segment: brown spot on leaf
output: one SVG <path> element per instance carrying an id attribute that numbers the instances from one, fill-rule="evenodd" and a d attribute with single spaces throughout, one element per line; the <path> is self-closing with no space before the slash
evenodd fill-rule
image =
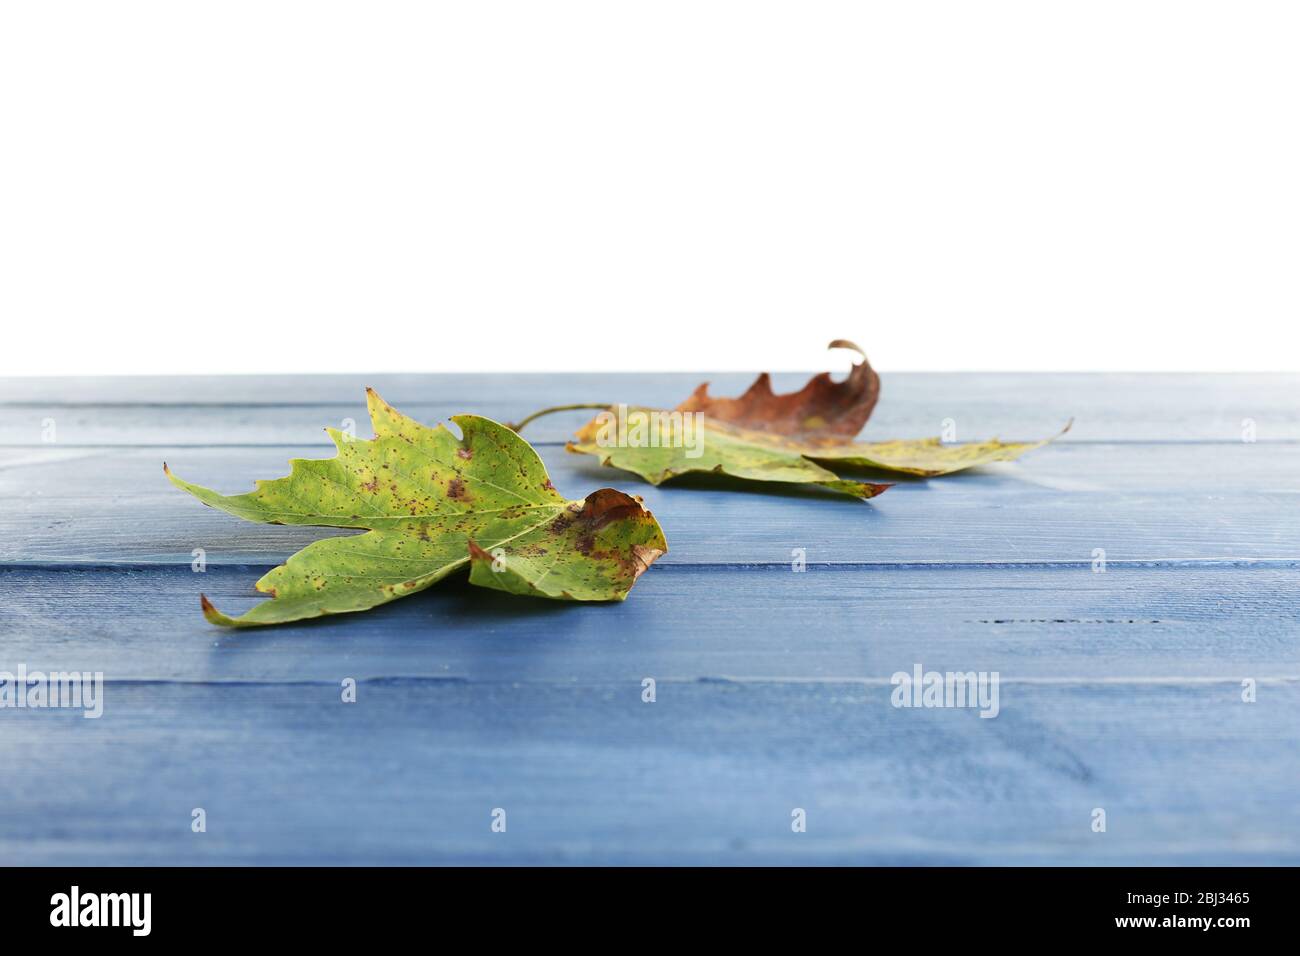
<path id="1" fill-rule="evenodd" d="M 461 447 L 463 448 L 458 448 L 456 452 L 457 456 L 465 460 L 471 460 L 473 457 L 473 451 L 470 449 Z"/>
<path id="2" fill-rule="evenodd" d="M 605 488 L 588 495 L 576 519 L 589 531 L 594 532 L 614 521 L 641 514 L 647 513 L 635 498 L 615 489 Z"/>
<path id="3" fill-rule="evenodd" d="M 469 496 L 468 491 L 463 480 L 458 477 L 453 479 L 449 482 L 447 494 L 449 498 L 457 500 L 466 500 Z"/>
<path id="4" fill-rule="evenodd" d="M 648 547 L 641 545 L 633 545 L 630 570 L 634 581 L 659 557 L 665 554 L 663 550 Z"/>

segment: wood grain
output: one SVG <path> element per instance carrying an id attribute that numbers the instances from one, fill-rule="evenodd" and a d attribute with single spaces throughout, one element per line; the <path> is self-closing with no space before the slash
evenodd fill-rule
<path id="1" fill-rule="evenodd" d="M 204 592 L 224 608 L 239 609 L 256 601 L 251 585 L 266 568 L 126 567 L 0 568 L 0 586 L 8 596 L 0 612 L 0 668 L 100 670 L 113 680 L 287 681 L 418 676 L 494 681 L 576 681 L 672 679 L 883 679 L 918 662 L 938 670 L 999 670 L 1006 679 L 1106 681 L 1275 679 L 1300 677 L 1300 561 L 1289 567 L 1113 567 L 1101 574 L 1083 566 L 815 566 L 800 574 L 781 566 L 654 566 L 638 584 L 634 599 L 612 605 L 579 605 L 501 596 L 456 580 L 374 611 L 239 633 L 213 628 L 198 613 L 198 594 Z"/>
<path id="2" fill-rule="evenodd" d="M 290 863 L 878 863 L 1300 863 L 1300 811 L 1295 800 L 1294 755 L 1294 728 L 1300 720 L 1300 686 L 1262 686 L 1258 704 L 1242 704 L 1233 686 L 1007 686 L 1001 715 L 988 721 L 967 710 L 907 710 L 890 707 L 887 686 L 791 683 L 663 682 L 654 704 L 642 703 L 637 682 L 487 683 L 416 679 L 364 684 L 355 704 L 341 704 L 337 684 L 128 684 L 109 687 L 102 720 L 62 712 L 10 712 L 0 746 L 7 777 L 0 849 L 7 861 L 89 864 Z M 191 811 L 206 810 L 207 833 L 190 832 Z M 807 833 L 790 831 L 794 808 L 807 811 Z M 493 809 L 506 810 L 507 832 L 491 833 Z M 1092 811 L 1107 813 L 1107 832 L 1091 832 Z"/>
<path id="3" fill-rule="evenodd" d="M 685 479 L 657 487 L 554 446 L 540 449 L 557 488 L 573 498 L 610 485 L 640 495 L 665 527 L 671 550 L 662 563 L 789 563 L 796 547 L 814 563 L 1090 562 L 1099 547 L 1111 561 L 1297 560 L 1300 551 L 1300 444 L 1237 444 L 1218 445 L 1053 444 L 1017 462 L 929 481 L 902 480 L 886 494 L 867 503 L 813 490 L 758 488 L 710 478 Z M 338 532 L 250 524 L 204 507 L 166 482 L 160 469 L 164 457 L 178 474 L 228 493 L 248 491 L 254 479 L 284 475 L 290 456 L 329 457 L 331 448 L 0 449 L 0 500 L 5 512 L 0 561 L 173 563 L 188 565 L 197 546 L 216 564 L 278 564 L 313 539 Z"/>
<path id="4" fill-rule="evenodd" d="M 322 376 L 93 379 L 10 379 L 0 383 L 0 445 L 40 445 L 44 420 L 53 418 L 59 445 L 328 444 L 322 428 L 350 418 L 365 428 L 364 387 L 371 384 L 403 412 L 430 423 L 468 411 L 507 422 L 544 407 L 575 402 L 610 401 L 672 408 L 705 379 L 717 395 L 740 394 L 753 378 L 750 374 L 700 372 L 660 374 Z M 1076 421 L 1067 441 L 1241 441 L 1243 420 L 1253 420 L 1258 441 L 1300 441 L 1300 375 L 978 374 L 899 373 L 882 375 L 881 401 L 862 435 L 865 440 L 938 436 L 946 419 L 953 419 L 958 440 L 1043 438 L 1056 433 L 1070 418 Z M 560 442 L 591 416 L 576 412 L 537 420 L 525 433 L 532 442 Z M 777 391 L 797 389 L 808 377 L 803 373 L 778 373 L 772 380 Z"/>

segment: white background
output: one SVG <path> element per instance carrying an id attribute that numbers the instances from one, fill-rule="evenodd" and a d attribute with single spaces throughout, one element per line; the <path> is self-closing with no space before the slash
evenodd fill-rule
<path id="1" fill-rule="evenodd" d="M 1268 370 L 1300 368 L 1300 4 L 1251 2 L 708 2 L 585 3 L 71 2 L 6 0 L 0 8 L 0 374 L 327 371 L 846 368 L 848 357 L 822 351 L 831 337 L 857 339 L 880 369 Z"/>

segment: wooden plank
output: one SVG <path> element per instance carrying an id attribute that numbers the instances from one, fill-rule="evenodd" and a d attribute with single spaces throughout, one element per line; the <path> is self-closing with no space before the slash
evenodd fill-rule
<path id="1" fill-rule="evenodd" d="M 662 682 L 654 704 L 643 703 L 635 680 L 581 685 L 415 680 L 362 684 L 356 704 L 342 704 L 336 685 L 115 684 L 107 688 L 102 720 L 86 720 L 68 711 L 10 711 L 3 714 L 0 851 L 9 863 L 84 864 L 297 863 L 1184 863 L 1300 863 L 1300 808 L 1295 800 L 1300 685 L 1261 685 L 1258 703 L 1242 704 L 1233 682 L 1193 686 L 1002 686 L 1000 716 L 987 720 L 966 709 L 895 709 L 887 685 Z M 207 833 L 191 833 L 191 810 L 206 810 Z M 807 811 L 807 833 L 791 832 L 792 809 Z M 488 829 L 494 807 L 506 810 L 506 833 Z M 1097 806 L 1108 814 L 1105 834 L 1089 828 Z"/>
<path id="2" fill-rule="evenodd" d="M 1042 491 L 1103 495 L 1139 491 L 1166 491 L 1183 497 L 1198 492 L 1220 495 L 1241 492 L 1293 494 L 1300 490 L 1300 443 L 1226 443 L 1222 445 L 1099 443 L 1056 443 L 1031 452 L 1016 463 L 1000 463 L 928 481 L 895 475 L 891 480 L 945 494 L 986 496 L 990 494 L 1013 495 Z M 293 457 L 328 458 L 335 454 L 334 445 L 300 445 L 280 447 L 218 447 L 80 448 L 64 447 L 0 448 L 0 501 L 144 495 L 172 492 L 160 473 L 163 460 L 227 494 L 249 490 L 254 479 L 286 475 Z M 599 466 L 594 456 L 565 453 L 562 447 L 547 445 L 538 449 L 554 476 L 576 484 L 621 477 L 651 494 L 654 488 L 631 473 Z M 696 480 L 699 487 L 723 487 L 721 481 Z M 789 499 L 794 489 L 785 488 L 779 498 Z M 840 496 L 821 495 L 827 501 Z"/>
<path id="3" fill-rule="evenodd" d="M 322 426 L 352 418 L 365 434 L 364 385 L 375 385 L 392 403 L 425 422 L 441 421 L 458 412 L 472 412 L 505 421 L 549 405 L 585 401 L 609 401 L 672 407 L 707 378 L 718 395 L 740 393 L 753 377 L 743 373 L 646 374 L 213 377 L 201 378 L 8 379 L 0 383 L 0 445 L 32 446 L 45 442 L 44 422 L 53 418 L 58 445 L 325 444 Z M 882 399 L 863 438 L 927 437 L 941 433 L 945 419 L 953 418 L 958 439 L 1047 437 L 1073 417 L 1075 425 L 1066 441 L 1241 441 L 1243 420 L 1253 420 L 1258 441 L 1300 441 L 1300 375 L 954 374 L 900 373 L 882 376 Z M 564 441 L 584 419 L 580 412 L 535 421 L 526 434 L 533 442 Z M 797 388 L 807 375 L 787 372 L 774 377 L 779 390 Z"/>
<path id="4" fill-rule="evenodd" d="M 179 567 L 1 568 L 0 669 L 99 670 L 115 680 L 269 681 L 422 676 L 495 681 L 632 681 L 644 679 L 883 679 L 918 662 L 935 669 L 1000 671 L 1007 679 L 1115 681 L 1268 679 L 1300 677 L 1300 561 L 1290 567 L 1150 568 L 1113 565 L 1103 574 L 1082 566 L 817 567 L 800 574 L 780 567 L 652 567 L 627 603 L 594 605 L 526 600 L 453 581 L 374 611 L 253 631 L 215 629 L 198 614 L 198 594 L 204 591 L 225 610 L 240 610 L 256 601 L 252 587 L 262 568 L 212 568 L 201 574 Z"/>
<path id="5" fill-rule="evenodd" d="M 1294 560 L 1300 556 L 1300 445 L 1230 445 L 1052 445 L 1020 461 L 932 481 L 905 481 L 869 504 L 815 491 L 734 489 L 712 478 L 653 487 L 630 475 L 553 447 L 541 449 L 557 487 L 575 497 L 609 484 L 641 495 L 665 526 L 671 550 L 662 563 L 789 563 L 793 548 L 803 548 L 812 562 L 1089 562 L 1098 547 L 1112 560 Z M 204 507 L 167 483 L 160 472 L 164 455 L 181 475 L 231 493 L 248 490 L 254 478 L 283 475 L 291 455 L 322 456 L 312 448 L 152 449 L 84 450 L 58 448 L 0 450 L 0 500 L 3 504 L 0 561 L 169 563 L 189 565 L 193 548 L 204 547 L 212 564 L 275 564 L 329 530 L 252 525 Z"/>

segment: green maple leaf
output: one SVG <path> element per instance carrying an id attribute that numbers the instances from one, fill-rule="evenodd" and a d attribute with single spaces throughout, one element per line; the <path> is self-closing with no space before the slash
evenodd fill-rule
<path id="1" fill-rule="evenodd" d="M 247 520 L 265 523 L 368 529 L 364 534 L 317 540 L 259 579 L 256 588 L 272 597 L 237 617 L 226 616 L 202 598 L 204 616 L 214 624 L 239 627 L 273 624 L 330 614 L 364 610 L 417 592 L 468 566 L 470 583 L 522 595 L 578 601 L 623 600 L 643 570 L 668 549 L 660 526 L 639 499 L 606 487 L 579 501 L 566 499 L 554 489 L 538 453 L 512 430 L 474 414 L 452 417 L 464 436 L 459 439 L 442 425 L 430 428 L 402 415 L 369 389 L 366 396 L 376 438 L 362 441 L 330 428 L 338 456 L 324 460 L 292 460 L 290 476 L 255 483 L 255 491 L 229 497 L 178 478 L 163 464 L 170 481 L 206 504 Z"/>

